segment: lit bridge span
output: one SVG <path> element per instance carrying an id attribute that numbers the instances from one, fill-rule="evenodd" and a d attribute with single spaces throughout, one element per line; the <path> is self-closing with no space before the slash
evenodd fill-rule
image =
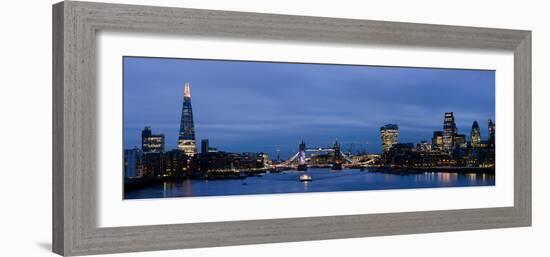
<path id="1" fill-rule="evenodd" d="M 355 166 L 372 164 L 374 161 L 373 159 L 363 162 L 354 161 L 354 159 L 343 152 L 342 153 L 340 145 L 337 140 L 332 147 L 307 148 L 303 140 L 299 143 L 299 148 L 297 153 L 287 160 L 274 166 L 284 168 L 295 168 L 299 170 L 305 170 L 309 166 L 313 165 L 322 166 L 330 166 L 334 169 L 341 169 L 343 165 Z M 319 156 L 323 156 L 322 160 L 318 161 L 312 161 L 316 158 L 319 158 Z"/>

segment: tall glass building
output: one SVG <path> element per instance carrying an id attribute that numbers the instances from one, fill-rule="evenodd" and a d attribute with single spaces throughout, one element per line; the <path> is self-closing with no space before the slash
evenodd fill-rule
<path id="1" fill-rule="evenodd" d="M 471 133 L 471 145 L 474 147 L 479 147 L 481 144 L 481 135 L 480 128 L 477 122 L 478 121 L 474 121 L 472 126 Z"/>
<path id="2" fill-rule="evenodd" d="M 184 153 L 189 156 L 193 156 L 196 152 L 196 146 L 195 133 L 191 100 L 190 86 L 189 82 L 186 82 L 184 91 L 183 104 L 181 118 L 180 128 L 178 140 L 178 149 Z"/>
<path id="3" fill-rule="evenodd" d="M 398 143 L 398 137 L 399 133 L 398 129 L 398 125 L 394 124 L 386 124 L 380 128 L 380 133 L 382 145 L 383 152 L 385 153 L 389 151 L 392 147 Z"/>
<path id="4" fill-rule="evenodd" d="M 448 150 L 446 151 L 452 150 L 455 144 L 455 137 L 457 134 L 457 130 L 454 117 L 453 112 L 447 112 L 446 111 L 444 120 L 443 141 L 443 150 Z"/>

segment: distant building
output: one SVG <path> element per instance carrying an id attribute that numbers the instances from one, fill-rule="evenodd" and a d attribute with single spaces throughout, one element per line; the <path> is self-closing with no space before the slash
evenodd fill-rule
<path id="1" fill-rule="evenodd" d="M 445 117 L 443 131 L 434 131 L 431 144 L 423 140 L 414 147 L 412 143 L 398 143 L 393 145 L 388 151 L 381 155 L 380 161 L 383 166 L 394 169 L 407 168 L 415 167 L 419 169 L 426 168 L 449 167 L 465 167 L 488 168 L 490 169 L 495 167 L 495 157 L 494 138 L 495 124 L 489 119 L 489 140 L 481 140 L 481 135 L 479 125 L 476 121 L 473 122 L 471 133 L 468 141 L 466 135 L 462 134 L 458 134 L 458 130 L 456 126 L 454 116 L 452 112 L 446 112 Z M 380 129 L 383 131 L 384 127 Z"/>
<path id="2" fill-rule="evenodd" d="M 383 152 L 386 153 L 395 145 L 398 143 L 398 136 L 399 134 L 398 129 L 398 125 L 394 124 L 389 124 L 382 126 L 380 129 L 380 133 L 382 145 Z"/>
<path id="3" fill-rule="evenodd" d="M 194 127 L 193 114 L 191 102 L 190 84 L 187 82 L 185 85 L 183 103 L 181 118 L 180 128 L 178 140 L 178 149 L 188 155 L 193 156 L 196 152 L 195 131 Z"/>
<path id="4" fill-rule="evenodd" d="M 415 147 L 413 143 L 397 143 L 391 147 L 388 151 L 384 153 L 383 157 L 385 165 L 394 166 L 409 166 L 413 162 L 414 158 L 415 151 Z"/>
<path id="5" fill-rule="evenodd" d="M 432 140 L 432 145 L 435 147 L 439 149 L 442 149 L 443 145 L 443 132 L 441 131 L 434 131 L 434 132 Z"/>
<path id="6" fill-rule="evenodd" d="M 209 140 L 207 139 L 202 139 L 201 142 L 201 154 L 205 154 L 209 152 Z"/>
<path id="7" fill-rule="evenodd" d="M 481 135 L 479 126 L 477 122 L 478 121 L 474 121 L 471 130 L 471 136 L 470 134 L 471 145 L 474 147 L 479 147 L 481 143 Z"/>
<path id="8" fill-rule="evenodd" d="M 467 147 L 466 136 L 463 134 L 456 134 L 454 138 L 455 147 L 458 147 L 463 148 Z"/>
<path id="9" fill-rule="evenodd" d="M 488 121 L 488 128 L 489 138 L 489 142 L 488 142 L 490 147 L 494 147 L 495 145 L 495 124 L 490 118 Z"/>
<path id="10" fill-rule="evenodd" d="M 163 134 L 156 134 L 158 135 L 153 134 L 149 127 L 145 127 L 142 131 L 142 149 L 143 153 L 160 153 L 164 152 L 165 146 L 165 138 Z"/>
<path id="11" fill-rule="evenodd" d="M 417 151 L 422 152 L 430 152 L 432 149 L 432 144 L 426 141 L 422 141 L 418 144 L 417 145 Z"/>
<path id="12" fill-rule="evenodd" d="M 142 175 L 142 151 L 138 148 L 136 146 L 136 148 L 124 150 L 124 177 L 126 178 L 137 177 L 141 177 Z"/>
<path id="13" fill-rule="evenodd" d="M 396 151 L 413 151 L 414 149 L 415 148 L 413 143 L 397 143 L 399 144 L 395 144 L 394 147 Z"/>
<path id="14" fill-rule="evenodd" d="M 143 169 L 143 176 L 147 177 L 154 176 L 160 176 L 164 175 L 165 167 L 165 163 L 164 154 L 160 152 L 148 152 L 150 153 L 145 153 L 144 152 L 142 161 Z"/>
<path id="15" fill-rule="evenodd" d="M 201 140 L 201 154 L 211 153 L 216 152 L 218 152 L 218 149 L 213 147 L 210 147 L 208 139 L 205 139 Z"/>
<path id="16" fill-rule="evenodd" d="M 267 153 L 259 153 L 258 155 L 258 159 L 261 164 L 261 167 L 265 167 L 265 166 L 273 164 Z"/>
<path id="17" fill-rule="evenodd" d="M 165 153 L 164 158 L 164 175 L 174 177 L 187 177 L 190 166 L 189 156 L 177 149 L 176 150 L 172 150 Z"/>
<path id="18" fill-rule="evenodd" d="M 454 117 L 453 112 L 446 112 L 445 115 L 444 120 L 443 141 L 443 150 L 449 151 L 452 150 L 455 145 L 455 137 L 457 133 L 457 130 Z"/>
<path id="19" fill-rule="evenodd" d="M 217 173 L 239 173 L 239 171 L 251 171 L 264 168 L 271 163 L 267 154 L 263 153 L 232 153 L 217 151 L 219 152 L 209 152 L 205 154 L 200 154 L 198 160 L 198 174 L 190 174 L 193 176 Z"/>

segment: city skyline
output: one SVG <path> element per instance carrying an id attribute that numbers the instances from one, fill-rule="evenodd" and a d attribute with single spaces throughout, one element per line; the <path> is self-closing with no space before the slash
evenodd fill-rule
<path id="1" fill-rule="evenodd" d="M 475 119 L 481 128 L 481 139 L 488 139 L 487 120 L 494 119 L 494 71 L 336 65 L 273 63 L 124 57 L 124 148 L 129 149 L 140 144 L 141 130 L 147 125 L 157 133 L 166 135 L 166 149 L 177 149 L 183 86 L 190 81 L 194 91 L 193 99 L 196 134 L 196 140 L 208 139 L 211 145 L 221 150 L 231 152 L 265 152 L 275 157 L 276 149 L 280 149 L 280 158 L 287 158 L 296 151 L 300 139 L 312 146 L 328 146 L 338 137 L 344 150 L 353 142 L 356 150 L 364 149 L 370 152 L 382 152 L 378 129 L 385 124 L 399 124 L 399 142 L 411 142 L 430 141 L 433 131 L 443 130 L 442 113 L 452 111 L 455 115 L 458 132 L 469 137 L 472 124 Z"/>

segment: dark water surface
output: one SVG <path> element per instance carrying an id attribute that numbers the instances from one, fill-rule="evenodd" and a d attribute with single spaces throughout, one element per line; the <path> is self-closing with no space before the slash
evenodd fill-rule
<path id="1" fill-rule="evenodd" d="M 299 182 L 299 176 L 304 172 L 294 171 L 287 171 L 279 173 L 262 174 L 262 177 L 255 176 L 244 179 L 220 180 L 193 180 L 171 181 L 124 193 L 125 199 L 160 198 L 173 197 L 206 196 L 241 195 L 260 194 L 287 193 L 320 192 L 370 190 L 448 187 L 479 186 L 495 186 L 495 176 L 491 174 L 466 174 L 435 172 L 429 172 L 406 175 L 400 175 L 347 169 L 339 171 L 334 171 L 327 169 L 310 168 L 307 172 L 312 178 L 312 182 Z"/>

